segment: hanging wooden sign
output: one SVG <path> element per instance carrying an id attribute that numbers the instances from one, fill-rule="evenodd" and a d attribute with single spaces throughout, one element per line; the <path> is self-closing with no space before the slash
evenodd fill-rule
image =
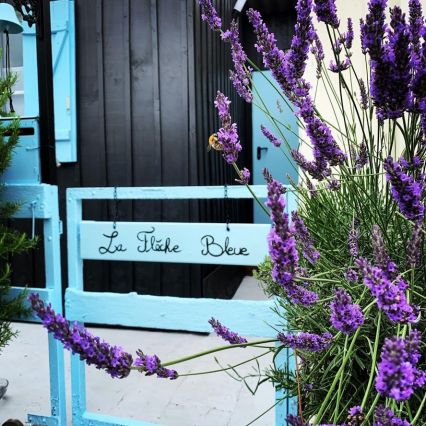
<path id="1" fill-rule="evenodd" d="M 113 222 L 82 221 L 80 225 L 80 255 L 82 259 L 187 263 L 201 264 L 258 265 L 267 255 L 267 235 L 270 229 L 270 225 L 264 224 L 229 224 L 229 232 L 225 223 L 192 223 L 148 222 L 117 222 L 115 228 Z"/>

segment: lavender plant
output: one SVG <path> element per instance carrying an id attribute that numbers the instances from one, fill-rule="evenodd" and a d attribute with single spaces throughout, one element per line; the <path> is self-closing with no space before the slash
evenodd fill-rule
<path id="1" fill-rule="evenodd" d="M 359 426 L 426 425 L 426 363 L 424 356 L 426 297 L 424 293 L 426 274 L 424 251 L 426 120 L 426 26 L 419 0 L 408 0 L 408 16 L 397 6 L 388 9 L 387 0 L 369 0 L 367 14 L 359 26 L 364 66 L 358 69 L 353 61 L 356 27 L 350 18 L 345 24 L 340 20 L 334 0 L 298 0 L 296 25 L 290 49 L 283 52 L 257 11 L 251 9 L 246 13 L 257 38 L 256 48 L 280 89 L 281 101 L 291 106 L 300 126 L 298 149 L 291 149 L 278 121 L 264 106 L 260 106 L 270 119 L 270 128 L 262 127 L 263 134 L 279 152 L 291 156 L 300 169 L 300 183 L 292 183 L 289 190 L 265 169 L 264 174 L 268 189 L 267 203 L 262 207 L 273 223 L 268 237 L 269 257 L 258 268 L 257 277 L 263 282 L 266 293 L 277 297 L 276 313 L 283 321 L 275 339 L 251 342 L 233 332 L 213 317 L 210 322 L 215 332 L 230 344 L 163 364 L 157 357 L 138 352 L 136 361 L 128 354 L 99 340 L 77 325 L 71 326 L 33 295 L 30 301 L 44 324 L 66 347 L 115 377 L 125 377 L 134 369 L 149 375 L 173 379 L 179 378 L 179 373 L 166 367 L 200 356 L 228 349 L 261 346 L 276 354 L 284 348 L 292 348 L 297 367 L 293 373 L 275 362 L 263 375 L 262 382 L 271 382 L 289 398 L 298 397 L 298 412 L 288 416 L 287 423 L 296 426 L 322 425 Z M 239 39 L 238 26 L 234 21 L 227 30 L 210 0 L 199 0 L 203 20 L 230 46 L 234 66 L 230 78 L 238 94 L 247 102 L 255 102 L 252 74 L 256 67 L 247 57 Z M 237 166 L 238 156 L 243 148 L 225 94 L 218 92 L 215 102 L 221 124 L 217 136 L 220 155 L 236 170 L 238 181 L 249 186 L 250 172 Z M 335 117 L 331 119 L 316 105 L 314 89 L 304 74 L 311 54 L 316 64 L 317 88 L 324 88 Z M 288 216 L 283 195 L 286 190 L 293 191 L 298 199 L 298 210 Z M 327 57 L 323 48 L 325 42 L 331 45 L 331 57 Z M 325 27 L 326 40 L 321 40 L 318 34 L 320 26 Z"/>
<path id="2" fill-rule="evenodd" d="M 391 425 L 426 424 L 425 401 L 424 317 L 425 299 L 424 227 L 426 111 L 426 29 L 420 0 L 408 0 L 408 16 L 397 6 L 388 8 L 387 0 L 368 0 L 368 14 L 360 21 L 359 30 L 364 65 L 358 68 L 353 60 L 355 29 L 351 18 L 345 23 L 339 18 L 335 0 L 297 0 L 297 21 L 290 49 L 283 52 L 257 11 L 250 9 L 247 14 L 257 39 L 256 48 L 280 88 L 281 101 L 289 104 L 296 115 L 300 126 L 298 149 L 291 149 L 273 112 L 265 110 L 264 102 L 260 106 L 270 119 L 270 128 L 262 127 L 262 132 L 279 151 L 288 151 L 300 168 L 300 183 L 291 184 L 300 208 L 289 217 L 285 212 L 283 186 L 265 171 L 268 188 L 267 205 L 272 223 L 269 244 L 270 258 L 260 266 L 257 275 L 264 283 L 267 293 L 278 297 L 277 315 L 281 315 L 283 331 L 277 336 L 283 346 L 293 348 L 298 367 L 290 379 L 277 364 L 266 374 L 273 383 L 299 399 L 299 413 L 288 418 L 288 423 L 294 425 Z M 205 20 L 213 30 L 223 34 L 221 26 L 215 26 L 215 13 L 210 1 L 199 0 Z M 334 113 L 332 119 L 316 105 L 315 95 L 319 89 L 324 90 Z M 313 55 L 316 65 L 316 88 L 304 77 L 309 55 Z M 246 77 L 256 67 L 248 59 L 245 69 Z M 327 59 L 323 47 L 327 42 L 332 49 Z M 321 40 L 317 31 L 322 27 L 327 37 Z M 224 154 L 229 141 L 222 139 Z"/>

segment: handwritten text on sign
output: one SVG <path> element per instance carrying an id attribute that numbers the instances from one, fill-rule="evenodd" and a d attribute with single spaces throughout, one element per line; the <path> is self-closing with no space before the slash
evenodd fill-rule
<path id="1" fill-rule="evenodd" d="M 115 230 L 111 222 L 102 222 L 82 221 L 80 227 L 80 252 L 83 259 L 136 261 L 157 262 L 195 263 L 246 265 L 255 265 L 261 262 L 267 254 L 267 235 L 270 229 L 269 225 L 259 224 L 231 224 L 228 232 L 224 223 L 175 223 L 117 222 Z"/>

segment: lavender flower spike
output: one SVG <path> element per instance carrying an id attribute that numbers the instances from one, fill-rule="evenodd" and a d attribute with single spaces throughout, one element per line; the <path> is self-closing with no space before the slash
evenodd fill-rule
<path id="1" fill-rule="evenodd" d="M 220 30 L 222 25 L 222 24 L 221 20 L 212 4 L 211 0 L 199 0 L 199 4 L 201 9 L 201 17 L 203 21 L 206 21 L 209 26 L 212 30 Z"/>
<path id="2" fill-rule="evenodd" d="M 250 180 L 251 175 L 250 170 L 244 167 L 241 171 L 240 174 L 240 179 L 235 179 L 236 181 L 237 182 L 244 185 L 248 185 Z"/>
<path id="3" fill-rule="evenodd" d="M 375 421 L 373 422 L 373 426 L 411 426 L 411 424 L 406 420 L 401 419 L 395 415 L 393 411 L 389 408 L 381 405 L 376 408 L 375 413 Z"/>
<path id="4" fill-rule="evenodd" d="M 416 389 L 423 387 L 426 383 L 426 372 L 417 369 L 416 365 L 420 357 L 420 336 L 418 331 L 414 330 L 410 334 L 406 339 L 394 337 L 390 339 L 386 339 L 381 352 L 381 360 L 378 366 L 378 373 L 375 385 L 378 392 L 383 396 L 392 398 L 398 401 L 403 401 L 409 399 Z"/>
<path id="5" fill-rule="evenodd" d="M 214 318 L 211 318 L 208 322 L 210 323 L 213 329 L 217 335 L 223 339 L 231 344 L 238 344 L 247 343 L 247 339 L 238 335 L 238 334 L 230 330 L 219 322 L 219 321 Z"/>
<path id="6" fill-rule="evenodd" d="M 222 126 L 217 133 L 218 141 L 222 147 L 225 160 L 230 164 L 234 163 L 238 159 L 238 154 L 242 148 L 239 140 L 236 123 L 232 123 L 231 116 L 229 110 L 230 101 L 224 94 L 218 91 L 214 104 L 218 111 Z"/>
<path id="7" fill-rule="evenodd" d="M 264 125 L 261 125 L 261 130 L 263 134 L 275 147 L 279 147 L 281 146 L 282 142 L 279 138 L 275 137 Z"/>
<path id="8" fill-rule="evenodd" d="M 284 189 L 281 183 L 271 178 L 269 174 L 265 171 L 265 176 L 268 182 L 268 198 L 266 204 L 270 209 L 273 226 L 268 236 L 269 253 L 273 265 L 272 270 L 272 279 L 282 288 L 293 303 L 300 304 L 307 306 L 318 300 L 318 295 L 295 283 L 294 280 L 299 258 L 296 246 L 296 241 L 290 229 L 288 215 L 285 211 L 285 203 L 282 196 Z"/>
<path id="9" fill-rule="evenodd" d="M 421 222 L 417 222 L 414 226 L 411 237 L 408 243 L 406 250 L 406 255 L 407 263 L 410 268 L 414 268 L 419 266 L 421 258 L 422 251 L 423 235 L 423 226 Z"/>
<path id="10" fill-rule="evenodd" d="M 331 315 L 330 320 L 333 327 L 347 335 L 351 334 L 363 324 L 365 319 L 363 314 L 359 305 L 351 303 L 352 299 L 346 291 L 342 289 L 337 289 L 335 293 L 335 299 L 330 304 Z"/>
<path id="11" fill-rule="evenodd" d="M 137 366 L 140 372 L 145 372 L 145 375 L 148 376 L 156 374 L 160 378 L 170 378 L 172 381 L 178 377 L 178 373 L 174 370 L 163 367 L 160 360 L 157 355 L 149 356 L 151 355 L 146 355 L 140 350 L 137 351 L 138 358 L 135 360 L 134 365 Z"/>
<path id="12" fill-rule="evenodd" d="M 77 354 L 89 365 L 94 365 L 99 369 L 103 369 L 114 378 L 126 378 L 130 373 L 133 360 L 131 355 L 123 351 L 120 347 L 112 346 L 89 333 L 84 327 L 75 322 L 71 328 L 68 321 L 58 313 L 56 315 L 50 304 L 46 306 L 37 293 L 32 293 L 29 297 L 32 307 L 48 332 L 52 333 L 54 338 L 63 343 L 65 349 L 70 350 L 73 354 Z"/>
<path id="13" fill-rule="evenodd" d="M 314 248 L 313 240 L 311 235 L 308 229 L 303 220 L 296 211 L 292 211 L 292 227 L 294 230 L 293 232 L 297 241 L 300 245 L 302 249 L 302 253 L 306 260 L 308 260 L 311 264 L 315 264 L 318 260 L 321 254 Z"/>
<path id="14" fill-rule="evenodd" d="M 372 294 L 377 300 L 377 304 L 379 309 L 383 310 L 391 321 L 400 323 L 409 322 L 415 322 L 417 318 L 418 308 L 410 305 L 406 298 L 405 291 L 408 285 L 402 278 L 397 277 L 393 283 L 389 278 L 388 272 L 376 266 L 372 266 L 366 259 L 357 259 L 356 264 L 361 270 L 365 284 L 370 290 Z"/>
<path id="15" fill-rule="evenodd" d="M 425 187 L 424 180 L 416 181 L 413 176 L 407 175 L 404 171 L 400 161 L 395 163 L 390 155 L 384 162 L 384 168 L 386 171 L 386 177 L 391 185 L 391 192 L 394 199 L 398 205 L 401 212 L 407 219 L 415 221 L 420 221 L 423 219 L 425 211 L 425 207 L 422 201 Z"/>
<path id="16" fill-rule="evenodd" d="M 354 37 L 353 22 L 351 18 L 348 18 L 347 21 L 347 31 L 345 35 L 344 42 L 346 49 L 349 50 L 352 48 L 352 45 Z"/>
<path id="17" fill-rule="evenodd" d="M 316 352 L 321 351 L 327 348 L 331 345 L 332 339 L 332 335 L 327 332 L 320 335 L 309 333 L 299 333 L 298 335 L 279 333 L 277 337 L 283 345 L 295 349 L 304 350 L 310 352 Z"/>
<path id="18" fill-rule="evenodd" d="M 230 80 L 232 81 L 233 85 L 240 97 L 244 99 L 246 102 L 251 103 L 253 98 L 250 88 L 251 72 L 251 68 L 244 66 L 247 60 L 247 56 L 239 40 L 238 24 L 233 20 L 231 23 L 230 29 L 222 33 L 221 38 L 226 42 L 230 42 L 231 46 L 231 53 L 234 66 L 234 71 L 230 71 Z"/>
<path id="19" fill-rule="evenodd" d="M 357 258 L 359 255 L 359 243 L 360 233 L 358 228 L 355 223 L 355 221 L 353 221 L 352 227 L 350 231 L 349 230 L 348 241 L 349 252 L 352 257 L 353 258 Z"/>
<path id="20" fill-rule="evenodd" d="M 314 11 L 316 14 L 319 22 L 323 22 L 335 28 L 339 28 L 339 20 L 337 16 L 337 12 L 335 2 L 335 0 L 315 0 L 315 4 Z"/>

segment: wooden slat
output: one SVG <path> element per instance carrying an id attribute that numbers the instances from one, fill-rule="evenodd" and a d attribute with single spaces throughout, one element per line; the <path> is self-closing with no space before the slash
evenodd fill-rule
<path id="1" fill-rule="evenodd" d="M 224 186 L 213 186 L 167 187 L 147 187 L 143 188 L 125 187 L 121 187 L 117 188 L 117 199 L 160 200 L 168 199 L 172 200 L 187 199 L 223 199 L 225 194 L 224 190 Z M 112 199 L 114 196 L 114 188 L 71 188 L 67 190 L 67 199 L 97 200 Z M 251 199 L 252 195 L 246 187 L 241 185 L 227 186 L 228 198 L 244 198 Z M 260 198 L 265 198 L 267 194 L 267 190 L 265 185 L 259 185 L 255 186 L 251 186 L 251 190 Z"/>
<path id="2" fill-rule="evenodd" d="M 100 293 L 92 292 L 88 293 L 69 288 L 66 292 L 66 310 L 68 319 L 83 322 L 171 330 L 183 330 L 197 332 L 211 332 L 211 327 L 207 321 L 212 317 L 218 318 L 232 330 L 242 334 L 252 336 L 273 337 L 277 334 L 271 326 L 276 326 L 277 318 L 272 309 L 274 301 L 223 300 L 217 299 L 194 299 L 174 297 L 141 296 L 134 293 L 126 294 Z"/>

